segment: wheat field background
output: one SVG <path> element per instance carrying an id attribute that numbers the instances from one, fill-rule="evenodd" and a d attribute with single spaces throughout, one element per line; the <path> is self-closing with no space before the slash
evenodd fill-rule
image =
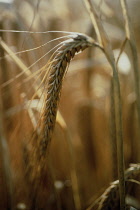
<path id="1" fill-rule="evenodd" d="M 140 40 L 139 36 L 140 30 L 140 1 L 122 0 L 113 1 L 109 0 L 58 0 L 12 0 L 0 0 L 0 209 L 50 210 L 119 209 L 140 209 L 140 189 L 139 185 L 140 171 L 140 89 L 139 84 L 140 80 L 139 73 Z"/>

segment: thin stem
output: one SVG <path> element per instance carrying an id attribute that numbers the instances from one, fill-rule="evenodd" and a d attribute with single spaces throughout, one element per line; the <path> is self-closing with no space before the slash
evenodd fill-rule
<path id="1" fill-rule="evenodd" d="M 0 88 L 0 159 L 2 162 L 1 168 L 0 169 L 2 169 L 0 173 L 0 178 L 1 180 L 3 174 L 4 176 L 4 181 L 5 187 L 4 185 L 5 191 L 4 189 L 3 196 L 1 193 L 2 199 L 4 199 L 6 203 L 4 204 L 4 208 L 13 210 L 14 208 L 14 201 L 13 184 L 11 172 L 11 168 L 10 159 L 9 150 L 7 142 L 4 131 L 3 117 L 3 113 L 4 109 L 3 110 L 2 96 L 2 92 Z M 5 61 L 1 61 L 0 63 L 0 67 L 3 69 L 6 69 Z M 4 56 L 4 51 L 0 46 L 0 55 Z M 1 74 L 1 78 L 0 83 L 2 79 L 3 74 Z M 2 186 L 1 187 L 2 189 Z"/>
<path id="2" fill-rule="evenodd" d="M 91 20 L 93 24 L 97 37 L 98 41 L 101 46 L 104 45 L 102 43 L 102 39 L 98 25 L 97 20 L 97 16 L 95 12 L 93 12 L 93 8 L 90 1 L 88 0 L 84 0 L 86 6 L 89 12 Z"/>
<path id="3" fill-rule="evenodd" d="M 13 191 L 13 186 L 11 174 L 11 170 L 9 154 L 8 146 L 6 140 L 6 138 L 5 138 L 3 129 L 2 120 L 0 116 L 0 158 L 2 161 L 2 172 L 4 176 L 5 191 L 6 191 L 2 197 L 3 199 L 6 198 L 5 201 L 6 199 L 5 207 L 5 209 L 7 205 L 7 209 L 11 209 L 12 210 L 13 208 L 14 202 L 13 204 L 14 200 Z M 0 114 L 2 117 L 2 110 L 0 110 Z M 1 102 L 0 104 L 0 109 L 1 107 Z M 2 178 L 2 173 L 1 176 Z"/>
<path id="4" fill-rule="evenodd" d="M 114 65 L 113 78 L 114 93 L 115 99 L 115 110 L 116 130 L 117 146 L 117 150 L 118 168 L 119 185 L 120 197 L 120 209 L 125 209 L 125 186 L 124 169 L 124 147 L 123 143 L 122 128 L 122 115 L 121 102 L 120 87 L 119 80 L 116 68 Z"/>
<path id="5" fill-rule="evenodd" d="M 124 148 L 123 144 L 122 125 L 122 117 L 121 98 L 120 87 L 118 74 L 117 72 L 117 68 L 115 62 L 114 56 L 110 42 L 105 32 L 101 22 L 98 17 L 94 8 L 90 0 L 84 0 L 85 3 L 88 11 L 90 15 L 97 37 L 98 40 L 100 45 L 102 44 L 103 48 L 103 51 L 106 57 L 112 68 L 113 74 L 113 83 L 114 91 L 115 111 L 116 130 L 117 148 L 118 168 L 119 181 L 120 201 L 120 209 L 125 209 L 125 190 L 124 171 Z"/>
<path id="6" fill-rule="evenodd" d="M 139 71 L 138 56 L 136 44 L 134 35 L 133 30 L 131 24 L 130 17 L 129 17 L 127 5 L 126 0 L 120 0 L 120 2 L 122 9 L 123 14 L 125 23 L 125 30 L 126 36 L 127 38 L 131 49 L 133 61 L 134 74 L 135 80 L 135 90 L 137 99 L 136 101 L 136 105 L 138 117 L 139 128 L 140 126 L 140 76 Z M 139 139 L 140 137 L 140 128 L 139 130 Z M 140 147 L 140 142 L 139 144 L 139 149 Z M 140 161 L 140 157 L 138 157 L 139 159 Z"/>
<path id="7" fill-rule="evenodd" d="M 111 108 L 110 106 L 110 132 L 111 148 L 111 154 L 112 164 L 112 168 L 113 178 L 114 180 L 117 179 L 117 174 L 118 176 L 117 170 L 117 166 L 116 168 L 117 162 L 117 145 L 116 132 L 116 128 L 115 113 L 115 107 L 114 94 L 114 90 L 113 79 L 111 79 L 110 90 L 110 102 L 111 100 L 110 104 Z"/>
<path id="8" fill-rule="evenodd" d="M 125 47 L 128 40 L 126 37 L 122 43 L 121 48 L 120 46 L 120 51 L 116 61 L 116 65 L 118 65 L 119 60 L 123 52 Z"/>

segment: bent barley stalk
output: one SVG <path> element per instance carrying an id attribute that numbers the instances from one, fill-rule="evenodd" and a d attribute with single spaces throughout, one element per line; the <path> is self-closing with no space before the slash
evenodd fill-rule
<path id="1" fill-rule="evenodd" d="M 33 149 L 30 153 L 31 157 L 29 161 L 29 166 L 28 164 L 27 171 L 28 179 L 31 179 L 29 180 L 35 184 L 32 185 L 39 185 L 35 182 L 38 182 L 41 176 L 45 173 L 46 159 L 48 146 L 50 143 L 55 124 L 56 117 L 60 95 L 60 93 L 62 86 L 62 82 L 67 68 L 71 60 L 75 55 L 75 54 L 80 52 L 89 47 L 94 46 L 101 48 L 98 43 L 97 43 L 90 37 L 84 34 L 79 33 L 75 33 L 71 35 L 70 39 L 67 40 L 62 42 L 60 47 L 58 49 L 53 55 L 50 62 L 49 69 L 49 73 L 47 95 L 46 97 L 44 110 L 42 116 L 41 124 L 40 129 L 40 135 L 36 136 L 36 135 L 32 138 L 31 143 L 33 147 L 32 149 Z"/>
<path id="2" fill-rule="evenodd" d="M 117 181 L 112 182 L 110 186 L 105 191 L 101 196 L 100 199 L 98 210 L 104 210 L 113 209 L 115 210 L 120 209 L 120 205 L 119 190 L 119 180 L 115 180 Z M 125 175 L 126 190 L 127 194 L 129 194 L 132 188 L 133 184 L 131 181 L 133 178 L 133 180 L 137 178 L 140 174 L 140 164 L 132 164 L 131 167 L 126 170 Z"/>
<path id="3" fill-rule="evenodd" d="M 93 39 L 86 35 L 80 33 L 76 33 L 78 34 L 71 35 L 71 39 L 65 40 L 67 41 L 62 42 L 62 47 L 59 48 L 55 56 L 54 57 L 50 67 L 50 72 L 48 84 L 47 98 L 46 99 L 43 119 L 44 123 L 44 124 L 41 130 L 43 135 L 43 136 L 40 143 L 41 143 L 41 149 L 42 153 L 46 153 L 46 150 L 51 139 L 55 123 L 57 110 L 58 106 L 59 98 L 62 85 L 63 78 L 65 74 L 67 67 L 69 64 L 71 60 L 75 55 L 75 54 L 80 52 L 89 47 L 94 45 L 99 47 L 99 46 Z"/>
<path id="4" fill-rule="evenodd" d="M 35 134 L 31 141 L 31 147 L 28 145 L 31 149 L 30 152 L 25 149 L 25 159 L 28 164 L 26 168 L 26 176 L 28 181 L 30 182 L 32 198 L 31 209 L 35 209 L 35 207 L 40 205 L 38 194 L 41 189 L 41 185 L 44 175 L 45 177 L 47 164 L 46 162 L 47 160 L 47 150 L 51 140 L 53 131 L 54 129 L 59 100 L 60 96 L 60 92 L 62 87 L 62 82 L 67 68 L 72 58 L 78 53 L 91 46 L 96 46 L 100 48 L 100 46 L 90 37 L 80 33 L 71 34 L 71 38 L 67 40 L 62 42 L 60 47 L 58 49 L 53 55 L 49 64 L 49 73 L 47 94 L 45 102 L 45 105 L 42 117 L 40 129 L 40 136 Z"/>

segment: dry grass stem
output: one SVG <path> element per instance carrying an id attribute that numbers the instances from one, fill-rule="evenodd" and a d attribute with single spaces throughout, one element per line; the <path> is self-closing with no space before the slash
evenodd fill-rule
<path id="1" fill-rule="evenodd" d="M 118 176 L 118 171 L 116 166 L 117 164 L 117 148 L 116 133 L 116 129 L 115 114 L 115 107 L 114 102 L 115 104 L 114 97 L 114 89 L 113 82 L 111 79 L 111 82 L 110 87 L 111 85 L 110 92 L 110 107 L 111 105 L 110 110 L 110 134 L 111 146 L 112 150 L 111 148 L 112 155 L 111 153 L 112 157 L 111 155 L 112 161 L 112 166 L 113 176 L 114 180 L 116 180 Z"/>
<path id="2" fill-rule="evenodd" d="M 135 85 L 135 90 L 137 99 L 136 100 L 136 105 L 138 117 L 139 128 L 140 126 L 140 75 L 139 70 L 138 54 L 135 40 L 134 33 L 132 28 L 130 19 L 127 6 L 126 0 L 120 0 L 121 5 L 124 19 L 125 23 L 125 29 L 126 37 L 128 40 L 131 50 L 132 54 L 132 58 L 134 71 Z M 140 151 L 140 142 L 138 145 Z M 138 162 L 140 159 L 140 155 L 138 158 Z M 139 133 L 139 139 L 140 137 L 140 131 Z"/>
<path id="3" fill-rule="evenodd" d="M 112 51 L 110 42 L 104 30 L 101 22 L 98 17 L 94 8 L 90 0 L 85 0 L 85 3 L 89 12 L 93 25 L 97 34 L 96 33 L 99 43 L 102 43 L 103 49 L 103 51 L 110 64 L 112 68 L 113 74 L 113 81 L 114 97 L 114 101 L 115 109 L 114 107 L 115 112 L 116 130 L 117 148 L 118 168 L 118 172 L 120 183 L 119 181 L 120 189 L 120 203 L 121 203 L 120 207 L 121 209 L 125 209 L 125 190 L 124 171 L 124 147 L 123 143 L 122 126 L 122 116 L 121 101 L 121 97 L 119 79 L 115 62 L 113 51 Z"/>
<path id="4" fill-rule="evenodd" d="M 6 185 L 5 187 L 6 195 L 3 196 L 3 198 L 6 197 L 7 201 L 7 208 L 9 208 L 13 209 L 13 197 L 14 199 L 13 192 L 13 184 L 11 174 L 11 169 L 9 153 L 8 145 L 6 139 L 4 135 L 4 133 L 2 125 L 3 125 L 2 121 L 1 104 L 0 102 L 0 135 L 1 133 L 0 138 L 0 160 L 4 161 L 2 162 L 2 166 L 1 166 L 5 181 Z M 2 178 L 2 173 L 1 175 L 1 180 Z"/>

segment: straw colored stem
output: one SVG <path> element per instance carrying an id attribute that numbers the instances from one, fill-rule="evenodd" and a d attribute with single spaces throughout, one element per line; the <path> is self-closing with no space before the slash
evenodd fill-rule
<path id="1" fill-rule="evenodd" d="M 115 104 L 114 97 L 114 91 L 113 80 L 111 80 L 110 89 L 110 99 L 111 103 L 110 101 L 111 105 L 110 110 L 111 110 L 110 115 L 110 132 L 111 148 L 111 152 L 112 152 L 111 156 L 112 162 L 112 166 L 113 178 L 114 180 L 117 179 L 118 173 L 116 165 L 117 165 L 117 145 L 116 132 L 116 128 L 115 113 L 115 106 L 114 102 Z"/>
<path id="2" fill-rule="evenodd" d="M 0 176 L 0 180 L 2 178 L 3 180 L 2 176 L 4 175 L 4 185 L 5 183 L 4 189 L 5 187 L 4 192 L 6 193 L 3 193 L 2 198 L 3 199 L 5 200 L 4 208 L 7 209 L 14 209 L 14 202 L 13 185 L 11 170 L 11 167 L 9 154 L 9 150 L 7 142 L 4 131 L 3 118 L 3 109 L 2 96 L 2 92 L 0 88 L 0 160 L 2 160 L 2 163 L 0 163 L 0 169 L 2 169 Z M 3 59 L 0 64 L 2 68 L 2 69 L 6 69 L 5 61 Z M 2 56 L 4 55 L 4 51 L 0 46 L 0 55 Z M 1 75 L 1 81 L 2 79 L 2 73 Z M 3 186 L 0 187 L 3 188 Z"/>
<path id="3" fill-rule="evenodd" d="M 139 71 L 138 56 L 136 44 L 134 35 L 133 30 L 131 25 L 131 21 L 129 16 L 128 11 L 126 0 L 120 0 L 120 2 L 122 9 L 124 19 L 125 23 L 125 29 L 126 37 L 128 40 L 132 53 L 133 66 L 134 70 L 135 84 L 135 90 L 137 99 L 136 101 L 136 105 L 138 117 L 139 128 L 140 126 L 140 76 Z M 139 131 L 139 138 L 140 136 L 140 129 Z M 140 147 L 140 142 L 139 144 L 139 149 Z M 138 157 L 139 159 L 140 161 L 140 157 Z"/>
<path id="4" fill-rule="evenodd" d="M 117 145 L 117 150 L 118 168 L 119 183 L 120 197 L 120 209 L 125 209 L 125 188 L 124 171 L 124 147 L 123 143 L 122 128 L 122 115 L 121 104 L 120 87 L 118 76 L 116 72 L 114 71 L 113 75 L 114 91 L 115 99 L 115 103 L 116 127 Z"/>
<path id="5" fill-rule="evenodd" d="M 113 82 L 114 94 L 114 98 L 115 104 L 114 102 L 115 107 L 114 108 L 115 112 L 116 130 L 117 148 L 118 168 L 119 181 L 120 199 L 120 209 L 125 209 L 125 191 L 124 172 L 124 150 L 123 145 L 122 126 L 122 118 L 121 99 L 120 88 L 119 79 L 116 66 L 114 57 L 111 45 L 105 32 L 101 22 L 98 17 L 94 8 L 90 0 L 84 0 L 85 3 L 91 18 L 99 43 L 103 48 L 103 51 L 106 57 L 112 68 L 113 74 Z"/>

